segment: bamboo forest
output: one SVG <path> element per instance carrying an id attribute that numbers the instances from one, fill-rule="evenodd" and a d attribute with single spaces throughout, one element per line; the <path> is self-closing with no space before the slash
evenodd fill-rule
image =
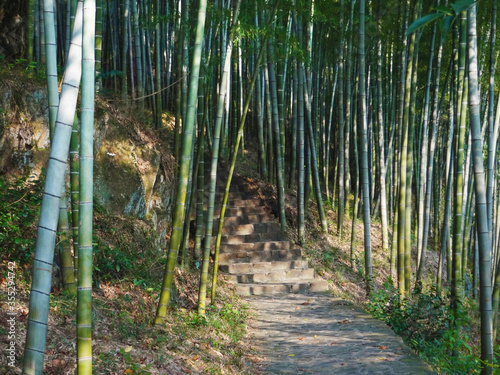
<path id="1" fill-rule="evenodd" d="M 500 374 L 500 164 L 498 152 L 500 124 L 498 0 L 0 0 L 0 337 L 0 373 L 11 374 L 437 374 Z"/>

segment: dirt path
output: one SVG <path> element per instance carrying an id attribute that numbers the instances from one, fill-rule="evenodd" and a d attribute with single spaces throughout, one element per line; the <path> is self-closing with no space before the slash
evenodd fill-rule
<path id="1" fill-rule="evenodd" d="M 257 316 L 250 326 L 250 334 L 254 336 L 256 344 L 262 347 L 265 358 L 262 364 L 264 374 L 399 374 L 403 375 L 416 374 L 434 374 L 427 365 L 420 360 L 386 324 L 373 318 L 363 310 L 340 299 L 318 294 L 312 295 L 291 294 L 272 297 L 248 297 L 247 299 L 257 312 Z"/>

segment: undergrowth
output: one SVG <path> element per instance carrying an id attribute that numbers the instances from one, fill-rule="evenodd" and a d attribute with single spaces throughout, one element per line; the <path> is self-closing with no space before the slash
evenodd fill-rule
<path id="1" fill-rule="evenodd" d="M 0 249 L 2 249 L 2 261 L 16 262 L 18 266 L 22 267 L 31 263 L 31 256 L 34 250 L 36 229 L 35 225 L 39 215 L 44 178 L 32 180 L 28 174 L 21 177 L 8 179 L 0 175 Z"/>
<path id="2" fill-rule="evenodd" d="M 463 374 L 480 373 L 482 365 L 479 355 L 479 348 L 471 342 L 472 330 L 477 328 L 472 323 L 475 318 L 471 316 L 472 312 L 478 310 L 477 304 L 473 299 L 465 298 L 455 311 L 451 309 L 449 299 L 440 295 L 434 286 L 428 291 L 424 291 L 421 287 L 417 287 L 404 299 L 389 279 L 382 287 L 372 294 L 370 299 L 365 305 L 367 310 L 375 317 L 384 321 L 414 349 L 420 356 L 441 373 L 454 374 Z M 498 368 L 497 364 L 493 364 L 494 368 Z"/>
<path id="3" fill-rule="evenodd" d="M 165 326 L 153 326 L 166 260 L 166 251 L 159 246 L 158 235 L 147 222 L 130 217 L 108 214 L 97 206 L 94 214 L 93 263 L 93 305 L 92 312 L 94 373 L 99 374 L 180 374 L 193 373 L 216 374 L 254 374 L 256 352 L 245 336 L 251 311 L 236 294 L 233 287 L 219 278 L 216 301 L 207 308 L 205 317 L 197 314 L 199 276 L 197 271 L 174 269 L 175 285 L 174 299 L 165 319 Z M 18 320 L 15 346 L 20 349 L 15 368 L 22 369 L 22 362 L 31 278 L 30 272 L 36 237 L 36 227 L 40 209 L 44 178 L 33 180 L 28 176 L 17 178 L 0 177 L 0 247 L 2 251 L 2 270 L 7 261 L 16 262 L 20 271 L 16 276 Z M 76 299 L 61 289 L 55 272 L 52 286 L 44 372 L 52 374 L 73 374 L 75 370 Z M 9 371 L 3 364 L 4 353 L 0 353 L 0 372 Z M 6 291 L 5 277 L 0 277 L 0 290 Z M 0 293 L 0 305 L 6 302 L 6 293 Z"/>

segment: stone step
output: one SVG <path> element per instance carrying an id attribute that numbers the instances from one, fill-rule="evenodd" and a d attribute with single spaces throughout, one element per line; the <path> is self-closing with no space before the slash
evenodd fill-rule
<path id="1" fill-rule="evenodd" d="M 230 244 L 221 244 L 220 252 L 223 253 L 235 252 L 244 251 L 252 251 L 275 250 L 290 250 L 290 241 L 267 241 L 265 242 L 246 243 Z"/>
<path id="2" fill-rule="evenodd" d="M 227 274 L 226 277 L 230 282 L 241 284 L 256 283 L 285 282 L 299 282 L 305 279 L 313 279 L 315 276 L 315 271 L 311 268 L 306 269 L 277 270 L 250 273 L 232 274 Z"/>
<path id="3" fill-rule="evenodd" d="M 227 207 L 238 207 L 236 208 L 245 207 L 249 207 L 264 206 L 266 205 L 266 201 L 262 199 L 254 198 L 250 199 L 234 199 L 228 200 L 228 204 Z"/>
<path id="4" fill-rule="evenodd" d="M 252 243 L 272 241 L 280 241 L 285 240 L 284 235 L 279 231 L 275 231 L 271 232 L 261 233 L 256 233 L 244 235 L 222 235 L 222 243 L 227 244 L 233 244 Z"/>
<path id="5" fill-rule="evenodd" d="M 303 270 L 308 268 L 308 262 L 305 260 L 294 260 L 290 261 L 284 261 L 262 262 L 240 263 L 236 263 L 224 265 L 220 265 L 220 271 L 229 274 L 245 274 L 267 272 L 276 271 L 283 270 L 281 271 L 294 270 Z"/>
<path id="6" fill-rule="evenodd" d="M 314 293 L 323 293 L 329 291 L 328 284 L 325 280 L 319 279 L 311 279 L 309 280 L 303 280 L 299 282 L 281 283 L 263 283 L 241 284 L 236 285 L 236 290 L 238 294 L 244 296 L 261 295 L 268 296 L 292 293 L 299 293 L 303 294 Z"/>
<path id="7" fill-rule="evenodd" d="M 270 214 L 270 208 L 263 206 L 255 206 L 253 207 L 226 207 L 225 217 L 234 216 L 246 216 L 251 215 Z M 219 206 L 216 206 L 216 208 L 214 211 L 214 218 L 220 217 L 220 213 L 221 211 Z"/>
<path id="8" fill-rule="evenodd" d="M 241 251 L 237 251 L 224 253 L 220 253 L 219 258 L 219 265 L 225 265 L 243 263 L 268 262 L 277 261 L 298 261 L 302 259 L 302 251 L 298 248 L 288 250 L 282 249 L 269 250 Z"/>
<path id="9" fill-rule="evenodd" d="M 225 216 L 224 221 L 224 226 L 232 226 L 250 224 L 266 223 L 271 222 L 276 223 L 276 217 L 272 214 L 261 214 L 259 215 L 255 215 L 233 216 Z M 214 222 L 214 228 L 217 224 L 218 227 L 218 220 Z"/>
<path id="10" fill-rule="evenodd" d="M 275 222 L 271 222 L 250 224 L 230 225 L 224 219 L 224 224 L 222 234 L 227 236 L 234 235 L 248 235 L 260 233 L 263 234 L 265 233 L 280 232 L 281 228 L 280 224 Z"/>
<path id="11" fill-rule="evenodd" d="M 228 200 L 239 200 L 254 199 L 253 197 L 248 195 L 247 193 L 241 192 L 230 191 L 228 196 Z M 222 202 L 223 196 L 224 198 L 224 193 L 216 192 L 215 198 L 215 202 Z M 208 201 L 209 194 L 209 190 L 205 190 L 204 193 L 204 201 Z"/>

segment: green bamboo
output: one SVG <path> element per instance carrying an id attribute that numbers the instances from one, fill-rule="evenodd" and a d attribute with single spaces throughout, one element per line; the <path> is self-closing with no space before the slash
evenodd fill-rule
<path id="1" fill-rule="evenodd" d="M 137 78 L 137 91 L 139 107 L 144 105 L 144 90 L 143 75 L 144 71 L 142 65 L 142 54 L 140 33 L 139 24 L 139 13 L 137 5 L 137 0 L 132 0 L 131 10 L 132 9 L 133 28 L 132 32 L 135 50 L 135 70 Z M 158 66 L 155 68 L 158 69 Z M 155 71 L 159 72 L 158 70 Z"/>
<path id="2" fill-rule="evenodd" d="M 163 123 L 163 107 L 161 91 L 161 35 L 160 37 L 161 29 L 161 25 L 158 19 L 155 26 L 155 73 L 157 94 L 156 95 L 156 128 L 161 130 Z M 156 11 L 159 15 L 160 0 L 156 0 Z"/>
<path id="3" fill-rule="evenodd" d="M 359 46 L 358 50 L 359 60 L 359 85 L 360 107 L 361 111 L 360 115 L 361 145 L 361 161 L 360 180 L 362 185 L 363 203 L 364 239 L 365 261 L 365 276 L 367 295 L 371 291 L 372 273 L 371 240 L 370 209 L 370 195 L 369 182 L 368 159 L 368 143 L 367 134 L 368 130 L 366 100 L 366 86 L 365 63 L 365 0 L 360 0 L 359 7 Z"/>
<path id="4" fill-rule="evenodd" d="M 237 136 L 232 152 L 232 157 L 228 176 L 226 184 L 224 196 L 220 215 L 218 232 L 216 242 L 212 283 L 211 300 L 213 305 L 215 302 L 217 277 L 218 273 L 218 260 L 222 235 L 222 230 L 232 177 L 234 172 L 238 151 L 239 145 L 241 141 L 246 118 L 251 100 L 253 89 L 255 85 L 264 54 L 264 44 L 263 44 L 259 53 L 256 64 L 248 90 L 243 110 L 243 114 L 239 124 Z M 276 0 L 270 16 L 270 23 L 271 23 L 275 15 L 279 0 Z M 270 24 L 266 27 L 269 28 Z"/>
<path id="5" fill-rule="evenodd" d="M 304 122 L 304 86 L 303 75 L 298 73 L 298 62 L 295 68 L 296 74 L 298 77 L 298 89 L 297 93 L 298 97 L 297 99 L 298 103 L 297 107 L 298 113 L 298 155 L 297 159 L 298 165 L 297 198 L 298 220 L 298 238 L 299 244 L 304 244 L 305 236 L 305 172 L 304 168 L 305 158 L 305 145 Z M 301 27 L 299 22 L 299 28 Z"/>
<path id="6" fill-rule="evenodd" d="M 462 214 L 463 206 L 463 182 L 464 178 L 463 174 L 464 150 L 466 127 L 467 103 L 467 83 L 465 79 L 467 24 L 466 14 L 462 13 L 460 28 L 460 38 L 458 83 L 459 87 L 458 95 L 461 102 L 460 108 L 459 127 L 457 134 L 457 149 L 455 169 L 456 169 L 455 182 L 455 196 L 453 246 L 453 261 L 452 306 L 455 310 L 461 298 L 462 290 L 463 277 L 462 273 L 463 227 L 463 218 Z"/>
<path id="7" fill-rule="evenodd" d="M 286 232 L 286 226 L 285 204 L 284 189 L 284 157 L 281 146 L 280 123 L 280 116 L 278 106 L 278 98 L 276 76 L 274 60 L 274 49 L 273 45 L 274 41 L 269 38 L 267 44 L 268 51 L 267 55 L 268 59 L 267 69 L 269 76 L 270 92 L 271 96 L 272 122 L 273 132 L 275 141 L 276 167 L 279 214 L 280 223 L 281 227 L 281 231 Z"/>
<path id="8" fill-rule="evenodd" d="M 78 279 L 79 256 L 78 258 L 79 238 L 78 230 L 79 224 L 79 168 L 80 170 L 79 161 L 79 147 L 80 143 L 79 130 L 79 124 L 77 115 L 75 113 L 70 142 L 70 183 L 71 199 L 72 229 L 74 260 L 74 270 L 75 278 Z"/>
<path id="9" fill-rule="evenodd" d="M 45 20 L 44 24 L 46 39 L 45 47 L 47 59 L 46 68 L 49 108 L 49 127 L 50 139 L 54 134 L 59 102 L 57 67 L 56 39 L 55 35 L 56 31 L 54 25 L 55 16 L 53 3 L 44 3 L 44 8 Z M 64 289 L 68 291 L 72 294 L 76 294 L 76 288 L 73 261 L 71 250 L 70 237 L 67 207 L 67 201 L 65 191 L 65 185 L 63 182 L 63 188 L 59 206 L 58 230 L 59 234 L 59 246 L 61 258 L 61 271 Z"/>
<path id="10" fill-rule="evenodd" d="M 312 120 L 311 107 L 308 91 L 307 83 L 304 88 L 304 98 L 307 120 L 307 129 L 308 133 L 309 149 L 311 153 L 311 158 L 310 163 L 312 172 L 313 184 L 314 184 L 317 207 L 323 232 L 327 233 L 328 229 L 321 191 L 318 168 L 316 151 L 316 147 Z M 306 82 L 305 70 L 304 67 L 303 62 L 299 62 L 299 74 L 302 74 L 303 81 Z"/>
<path id="11" fill-rule="evenodd" d="M 422 140 L 422 144 L 420 170 L 418 212 L 417 252 L 417 281 L 420 281 L 420 265 L 422 257 L 422 253 L 427 249 L 423 249 L 424 214 L 425 196 L 427 181 L 426 169 L 428 164 L 428 126 L 430 115 L 430 91 L 433 66 L 436 33 L 437 29 L 437 24 L 433 23 L 432 33 L 427 70 L 427 76 L 425 88 L 423 121 L 422 130 L 423 135 Z M 438 0 L 437 5 L 441 2 Z"/>
<path id="12" fill-rule="evenodd" d="M 485 176 L 483 163 L 480 112 L 480 103 L 478 77 L 477 39 L 476 32 L 476 3 L 468 10 L 468 51 L 469 61 L 468 65 L 469 89 L 469 110 L 472 139 L 472 155 L 474 174 L 474 186 L 476 197 L 476 219 L 479 249 L 480 275 L 480 302 L 481 324 L 481 359 L 485 364 L 482 370 L 482 374 L 492 374 L 493 354 L 493 343 L 492 304 L 491 297 L 492 293 L 491 280 L 491 248 L 488 224 L 486 195 L 485 190 Z"/>
<path id="13" fill-rule="evenodd" d="M 215 201 L 217 177 L 217 169 L 219 154 L 220 141 L 223 119 L 225 99 L 229 76 L 233 42 L 232 38 L 230 38 L 226 48 L 223 70 L 220 88 L 217 104 L 217 112 L 215 126 L 213 132 L 212 153 L 211 158 L 209 191 L 204 250 L 202 258 L 202 263 L 200 281 L 198 305 L 198 313 L 204 316 L 206 305 L 206 292 L 208 281 L 208 274 L 213 227 Z M 240 9 L 241 0 L 237 0 L 233 14 L 233 18 L 231 26 L 231 34 L 234 33 L 237 22 Z"/>
<path id="14" fill-rule="evenodd" d="M 495 71 L 496 55 L 495 57 L 496 32 L 497 0 L 492 0 L 491 26 L 490 41 L 489 81 L 488 94 L 488 111 L 487 115 L 488 125 L 488 158 L 487 193 L 488 220 L 490 237 L 491 242 L 493 238 L 492 234 L 493 222 L 493 195 L 494 173 L 494 165 L 496 153 L 496 144 L 494 140 L 494 113 L 495 91 Z M 496 315 L 496 311 L 494 308 L 494 312 Z"/>
<path id="15" fill-rule="evenodd" d="M 198 16 L 195 35 L 195 46 L 193 54 L 190 79 L 187 114 L 185 123 L 183 123 L 182 157 L 180 164 L 177 192 L 176 196 L 177 200 L 174 212 L 173 227 L 165 271 L 160 298 L 156 315 L 155 324 L 162 324 L 165 317 L 170 297 L 173 280 L 173 274 L 177 259 L 182 235 L 182 227 L 185 211 L 184 204 L 186 196 L 190 161 L 193 135 L 196 119 L 196 104 L 198 92 L 199 78 L 199 72 L 201 63 L 202 45 L 206 15 L 207 0 L 200 0 L 198 11 Z"/>
<path id="16" fill-rule="evenodd" d="M 82 4 L 79 0 L 77 10 L 77 15 L 68 62 L 64 76 L 55 130 L 48 164 L 46 181 L 42 200 L 42 204 L 37 233 L 33 269 L 33 279 L 31 288 L 28 321 L 23 370 L 23 374 L 42 374 L 46 340 L 53 258 L 59 212 L 58 207 L 63 185 L 72 127 L 76 105 L 81 72 L 81 26 Z"/>
<path id="17" fill-rule="evenodd" d="M 450 78 L 451 64 L 451 60 L 445 80 L 443 91 L 441 95 L 441 99 L 439 98 L 440 76 L 443 50 L 443 46 L 446 36 L 449 27 L 445 24 L 445 27 L 441 30 L 441 34 L 435 66 L 436 72 L 434 75 L 435 79 L 433 98 L 434 97 L 431 119 L 432 124 L 427 169 L 425 198 L 423 222 L 423 227 L 422 252 L 419 266 L 417 279 L 420 279 L 420 275 L 422 275 L 425 264 L 425 260 L 428 241 L 430 222 L 430 216 L 433 184 L 434 170 L 434 157 L 438 128 L 440 117 L 440 112 L 445 96 L 444 94 Z"/>
<path id="18" fill-rule="evenodd" d="M 96 86 L 96 92 L 100 92 L 102 89 L 101 64 L 102 56 L 103 19 L 103 15 L 102 4 L 103 0 L 96 0 L 96 11 L 95 34 L 95 64 Z"/>
<path id="19" fill-rule="evenodd" d="M 130 9 L 130 0 L 124 0 L 123 5 L 122 33 L 122 45 L 121 64 L 122 92 L 122 99 L 127 101 L 128 95 L 128 73 L 127 69 L 128 69 L 127 63 L 129 43 L 128 36 L 129 38 L 129 33 L 128 29 L 129 25 Z"/>
<path id="20" fill-rule="evenodd" d="M 28 3 L 28 11 L 27 34 L 28 45 L 27 52 L 27 58 L 29 62 L 33 61 L 34 59 L 34 27 L 35 23 L 34 19 L 35 7 L 35 0 L 29 0 Z"/>
<path id="21" fill-rule="evenodd" d="M 83 22 L 82 65 L 82 93 L 81 100 L 82 112 L 81 116 L 80 155 L 80 162 L 79 219 L 79 258 L 77 304 L 77 345 L 78 375 L 84 375 L 92 374 L 92 272 L 93 268 L 92 263 L 93 246 L 92 241 L 93 203 L 93 145 L 94 123 L 95 77 L 95 35 L 96 7 L 95 0 L 84 0 Z"/>
<path id="22" fill-rule="evenodd" d="M 340 14 L 341 26 L 340 24 L 341 34 L 339 52 L 339 63 L 338 67 L 339 71 L 338 120 L 339 123 L 338 128 L 339 145 L 338 150 L 338 190 L 337 232 L 340 238 L 342 238 L 345 201 L 345 189 L 344 185 L 345 173 L 345 155 L 344 134 L 345 130 L 344 107 L 344 31 L 343 19 L 345 13 L 344 8 L 344 0 L 340 0 L 341 9 Z M 348 86 L 351 83 L 347 83 Z"/>

